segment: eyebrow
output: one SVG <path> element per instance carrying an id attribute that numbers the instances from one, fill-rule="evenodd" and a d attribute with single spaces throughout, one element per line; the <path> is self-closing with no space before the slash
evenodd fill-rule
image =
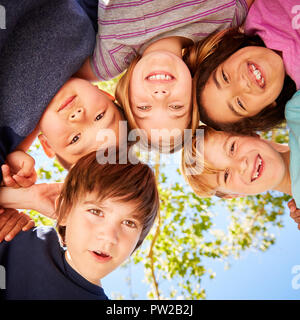
<path id="1" fill-rule="evenodd" d="M 244 116 L 242 115 L 234 109 L 233 105 L 229 102 L 227 102 L 227 105 L 231 112 L 233 113 L 237 116 L 243 118 Z M 216 77 L 216 70 L 214 70 L 212 76 L 214 82 L 218 90 L 221 90 L 221 86 Z"/>

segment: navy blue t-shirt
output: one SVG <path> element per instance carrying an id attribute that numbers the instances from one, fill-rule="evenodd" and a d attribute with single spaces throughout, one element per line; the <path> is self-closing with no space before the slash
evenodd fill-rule
<path id="1" fill-rule="evenodd" d="M 6 156 L 14 150 L 34 129 L 38 123 L 45 109 L 55 95 L 63 85 L 81 66 L 87 57 L 93 53 L 96 37 L 96 33 L 89 17 L 76 0 L 1 0 L 0 4 L 5 8 L 6 18 L 6 29 L 0 29 L 0 166 L 4 163 Z M 3 177 L 0 169 L 0 183 Z"/>
<path id="2" fill-rule="evenodd" d="M 88 281 L 75 271 L 67 262 L 65 258 L 65 251 L 60 245 L 57 233 L 53 227 L 38 227 L 25 232 L 19 233 L 12 241 L 0 243 L 0 263 L 5 269 L 5 273 L 6 277 L 5 284 L 6 289 L 0 289 L 0 295 L 2 299 L 11 300 L 108 300 L 102 288 Z"/>

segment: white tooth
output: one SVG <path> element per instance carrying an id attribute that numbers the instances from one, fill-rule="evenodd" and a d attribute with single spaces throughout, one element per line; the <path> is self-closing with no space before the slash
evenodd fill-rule
<path id="1" fill-rule="evenodd" d="M 251 67 L 253 71 L 256 70 L 256 67 L 252 64 L 251 63 Z"/>
<path id="2" fill-rule="evenodd" d="M 259 70 L 256 70 L 253 72 L 257 79 L 260 80 L 261 76 L 261 74 Z"/>

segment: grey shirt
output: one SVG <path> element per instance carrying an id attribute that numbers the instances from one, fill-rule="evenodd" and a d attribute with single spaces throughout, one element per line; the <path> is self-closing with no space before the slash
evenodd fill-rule
<path id="1" fill-rule="evenodd" d="M 248 8 L 245 0 L 192 0 L 188 1 L 160 0 L 148 0 L 134 1 L 110 0 L 106 6 L 107 1 L 99 0 L 98 13 L 98 31 L 96 45 L 91 62 L 93 71 L 100 80 L 108 80 L 123 72 L 137 54 L 142 54 L 149 44 L 159 39 L 172 36 L 181 36 L 192 40 L 194 43 L 200 41 L 214 31 L 221 30 L 230 27 L 238 26 L 242 24 L 248 12 Z"/>

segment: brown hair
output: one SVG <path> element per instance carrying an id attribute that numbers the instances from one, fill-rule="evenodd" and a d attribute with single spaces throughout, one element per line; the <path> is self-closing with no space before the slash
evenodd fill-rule
<path id="1" fill-rule="evenodd" d="M 201 197 L 210 197 L 216 194 L 215 187 L 207 182 L 204 175 L 211 174 L 216 174 L 219 170 L 215 169 L 211 164 L 204 160 L 204 155 L 201 151 L 199 145 L 197 145 L 197 140 L 195 134 L 190 142 L 189 140 L 190 145 L 186 144 L 182 150 L 181 165 L 180 169 L 183 176 L 185 180 L 191 187 L 196 194 Z M 204 139 L 207 139 L 211 135 L 217 132 L 213 129 L 207 126 L 203 125 L 197 128 L 204 130 Z M 201 159 L 202 163 L 200 166 L 191 161 L 196 158 Z"/>
<path id="2" fill-rule="evenodd" d="M 102 201 L 108 198 L 117 198 L 125 202 L 134 202 L 141 217 L 141 222 L 143 226 L 141 234 L 137 244 L 135 250 L 140 246 L 150 230 L 156 218 L 159 207 L 159 197 L 154 174 L 150 167 L 143 163 L 131 164 L 127 156 L 126 164 L 121 164 L 116 161 L 116 164 L 99 164 L 96 156 L 96 152 L 92 152 L 80 159 L 70 170 L 66 178 L 58 200 L 56 213 L 58 218 L 57 224 L 59 233 L 64 244 L 66 226 L 60 225 L 77 203 L 86 193 L 93 192 L 97 192 L 98 200 Z M 119 152 L 115 155 L 119 160 Z"/>
<path id="3" fill-rule="evenodd" d="M 116 87 L 115 96 L 117 101 L 124 110 L 126 118 L 128 121 L 130 129 L 138 129 L 138 126 L 135 120 L 135 118 L 132 112 L 130 98 L 130 80 L 132 76 L 133 71 L 136 65 L 142 56 L 138 55 L 131 63 L 126 71 L 118 82 Z M 166 146 L 160 141 L 158 146 L 152 144 L 159 152 L 164 152 L 165 148 L 172 153 L 177 151 L 181 149 L 184 143 L 184 137 L 181 137 L 170 142 L 170 148 L 166 148 Z M 192 98 L 192 111 L 191 120 L 188 126 L 192 131 L 194 133 L 199 123 L 199 115 L 197 107 Z M 141 142 L 145 149 L 151 147 L 151 141 L 149 137 L 147 138 L 144 137 Z"/>
<path id="4" fill-rule="evenodd" d="M 210 126 L 218 130 L 234 132 L 246 134 L 250 134 L 256 131 L 263 131 L 268 130 L 277 126 L 284 120 L 284 111 L 286 102 L 290 99 L 297 89 L 294 82 L 288 75 L 285 76 L 283 88 L 276 100 L 276 107 L 270 106 L 265 107 L 261 112 L 254 116 L 242 119 L 234 123 L 218 123 L 210 119 L 205 111 L 201 100 L 202 92 L 210 76 L 217 67 L 238 50 L 248 46 L 258 46 L 265 47 L 264 43 L 260 37 L 256 35 L 246 35 L 237 28 L 232 28 L 211 35 L 202 41 L 198 43 L 196 47 L 188 48 L 184 60 L 189 67 L 193 76 L 195 90 L 193 91 L 195 95 L 194 100 L 197 103 L 201 121 Z"/>

